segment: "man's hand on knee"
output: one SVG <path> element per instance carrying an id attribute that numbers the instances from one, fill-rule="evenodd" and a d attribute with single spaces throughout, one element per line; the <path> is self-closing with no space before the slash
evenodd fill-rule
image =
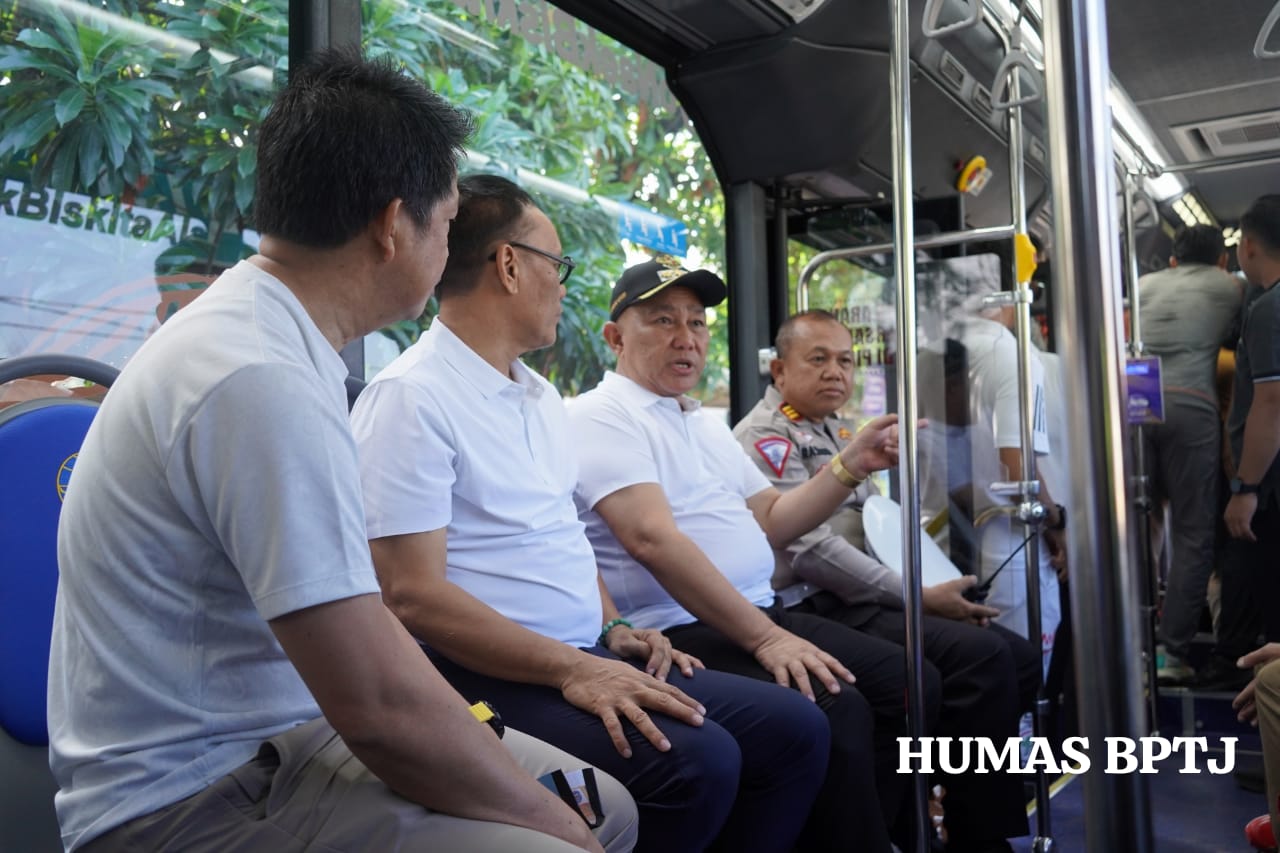
<path id="1" fill-rule="evenodd" d="M 629 720 L 659 751 L 668 751 L 672 746 L 645 709 L 656 711 L 691 725 L 700 726 L 706 712 L 703 706 L 676 687 L 638 670 L 628 664 L 583 653 L 560 685 L 562 695 L 574 706 L 600 717 L 619 753 L 630 758 L 632 751 L 621 720 Z"/>

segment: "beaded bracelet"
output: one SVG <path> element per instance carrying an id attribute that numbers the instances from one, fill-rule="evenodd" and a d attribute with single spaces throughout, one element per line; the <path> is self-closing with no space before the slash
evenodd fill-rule
<path id="1" fill-rule="evenodd" d="M 600 633 L 598 640 L 598 644 L 604 646 L 608 635 L 612 629 L 621 625 L 630 628 L 634 627 L 630 622 L 622 618 L 614 618 L 604 625 Z"/>

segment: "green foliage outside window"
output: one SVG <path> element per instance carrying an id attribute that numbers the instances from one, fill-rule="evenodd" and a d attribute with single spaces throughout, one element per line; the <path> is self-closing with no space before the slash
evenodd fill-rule
<path id="1" fill-rule="evenodd" d="M 209 226 L 180 236 L 156 260 L 156 274 L 182 271 L 214 275 L 251 251 L 239 237 L 251 227 L 257 127 L 285 73 L 287 10 L 286 0 L 151 2 L 110 1 L 82 7 L 45 0 L 19 0 L 0 8 L 0 173 L 32 187 L 65 191 L 197 217 Z M 709 163 L 683 115 L 650 104 L 491 19 L 447 0 L 377 0 L 362 3 L 364 48 L 369 55 L 388 54 L 415 76 L 476 115 L 477 134 L 468 147 L 488 160 L 463 166 L 513 174 L 518 169 L 602 197 L 635 204 L 685 222 L 705 264 L 721 269 L 723 253 L 723 199 Z M 571 201 L 531 188 L 556 222 L 566 251 L 581 263 L 569 283 L 557 345 L 530 356 L 533 364 L 569 394 L 593 385 L 611 359 L 600 337 L 609 287 L 626 264 L 614 222 L 591 200 Z M 713 328 L 706 396 L 720 397 L 728 377 L 723 307 Z M 384 331 L 403 348 L 416 338 L 428 317 Z M 593 39 L 599 49 L 626 53 L 624 48 L 574 22 L 578 39 Z"/>

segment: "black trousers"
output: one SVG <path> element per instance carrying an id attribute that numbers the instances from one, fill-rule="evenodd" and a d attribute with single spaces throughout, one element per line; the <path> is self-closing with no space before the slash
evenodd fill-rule
<path id="1" fill-rule="evenodd" d="M 1280 505 L 1273 495 L 1260 501 L 1251 526 L 1257 542 L 1228 538 L 1221 565 L 1221 614 L 1215 653 L 1234 664 L 1234 660 L 1258 647 L 1258 634 L 1261 629 L 1267 642 L 1280 641 L 1280 552 Z"/>
<path id="2" fill-rule="evenodd" d="M 898 737 L 908 735 L 905 710 L 906 682 L 902 647 L 819 616 L 785 610 L 778 605 L 762 609 L 777 625 L 812 642 L 842 662 L 857 678 L 856 686 L 843 685 L 840 693 L 833 696 L 813 680 L 817 702 L 827 715 L 831 730 L 831 752 L 826 778 L 801 838 L 801 849 L 879 853 L 890 850 L 890 826 L 901 832 L 910 775 L 898 775 Z M 771 682 L 774 677 L 750 654 L 716 630 L 700 622 L 670 628 L 665 632 L 677 648 L 701 658 L 707 667 Z M 935 668 L 926 664 L 925 684 L 926 730 L 930 732 L 936 723 L 941 694 L 941 677 Z"/>
<path id="3" fill-rule="evenodd" d="M 1041 678 L 1041 655 L 1034 645 L 1015 633 L 995 624 L 985 628 L 927 615 L 923 620 L 923 657 L 941 675 L 941 706 L 938 722 L 931 733 L 937 736 L 990 738 L 999 743 L 1018 735 L 1018 721 L 1023 711 L 1031 711 Z M 968 843 L 1020 836 L 1028 834 L 1023 777 L 1006 773 L 966 774 L 939 778 L 948 792 L 944 802 L 948 835 L 953 842 Z M 880 609 L 868 617 L 865 610 L 853 610 L 832 594 L 823 591 L 791 608 L 835 620 L 900 647 L 905 644 L 905 620 L 902 611 Z"/>

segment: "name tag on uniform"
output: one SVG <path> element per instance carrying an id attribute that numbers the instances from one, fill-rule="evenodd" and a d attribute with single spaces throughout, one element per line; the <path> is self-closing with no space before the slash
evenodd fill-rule
<path id="1" fill-rule="evenodd" d="M 1127 359 L 1126 366 L 1128 421 L 1131 425 L 1154 424 L 1164 422 L 1162 374 L 1160 359 L 1156 356 Z"/>

